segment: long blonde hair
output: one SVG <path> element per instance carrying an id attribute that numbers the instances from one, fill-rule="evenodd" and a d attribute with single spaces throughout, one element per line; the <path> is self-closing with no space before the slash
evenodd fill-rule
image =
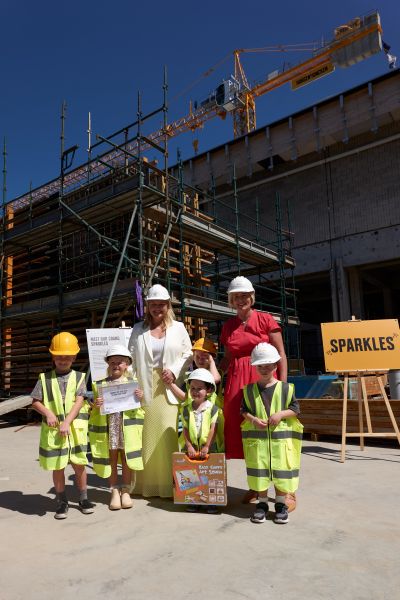
<path id="1" fill-rule="evenodd" d="M 163 320 L 163 328 L 164 330 L 171 326 L 174 320 L 176 320 L 175 314 L 172 308 L 171 302 L 172 301 L 168 300 L 168 308 L 167 313 Z M 146 312 L 143 324 L 144 327 L 151 327 L 152 323 L 152 319 L 148 307 L 148 302 L 146 302 Z"/>

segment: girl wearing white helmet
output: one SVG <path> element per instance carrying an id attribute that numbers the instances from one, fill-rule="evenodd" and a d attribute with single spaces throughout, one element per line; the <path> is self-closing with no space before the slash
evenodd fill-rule
<path id="1" fill-rule="evenodd" d="M 268 342 L 276 348 L 281 358 L 278 369 L 279 379 L 285 381 L 287 377 L 287 362 L 280 327 L 274 318 L 268 313 L 258 311 L 254 309 L 255 297 L 255 290 L 250 280 L 242 276 L 238 276 L 232 280 L 227 290 L 229 305 L 236 310 L 236 315 L 225 322 L 222 329 L 220 341 L 225 348 L 225 356 L 220 366 L 226 373 L 224 400 L 225 432 L 225 446 L 227 458 L 243 458 L 243 451 L 240 427 L 241 422 L 240 407 L 243 386 L 259 380 L 259 375 L 254 367 L 250 363 L 250 355 L 253 348 L 260 342 Z M 243 499 L 244 503 L 256 499 L 256 494 L 250 490 Z"/>
<path id="2" fill-rule="evenodd" d="M 172 476 L 172 453 L 178 450 L 177 419 L 179 401 L 168 387 L 172 383 L 181 384 L 192 357 L 190 338 L 183 324 L 175 319 L 168 290 L 160 284 L 155 284 L 149 290 L 146 300 L 146 316 L 144 322 L 135 323 L 128 346 L 133 358 L 133 367 L 140 386 L 144 390 L 145 419 L 143 431 L 143 456 L 144 470 L 137 474 L 134 492 L 144 496 L 173 497 Z"/>
<path id="3" fill-rule="evenodd" d="M 213 375 L 206 368 L 197 368 L 188 376 L 188 388 L 187 401 L 181 408 L 181 412 L 183 428 L 183 437 L 185 444 L 185 449 L 188 455 L 192 459 L 196 457 L 204 458 L 212 451 L 217 432 L 219 411 L 218 407 L 210 401 L 210 397 L 215 391 L 216 387 Z M 211 505 L 206 508 L 208 513 L 216 514 L 218 511 L 215 506 Z M 195 512 L 200 506 L 192 504 L 187 507 L 188 512 Z"/>
<path id="4" fill-rule="evenodd" d="M 183 433 L 187 453 L 190 458 L 194 458 L 198 455 L 203 458 L 209 453 L 215 438 L 217 428 L 218 408 L 209 400 L 209 396 L 214 393 L 216 388 L 213 376 L 207 369 L 199 368 L 191 372 L 188 378 L 189 398 L 190 402 L 188 402 L 182 407 Z M 192 427 L 192 420 L 195 427 Z"/>
<path id="5" fill-rule="evenodd" d="M 127 348 L 119 344 L 111 347 L 107 350 L 105 357 L 108 366 L 107 371 L 107 378 L 99 382 L 93 382 L 94 406 L 89 419 L 89 437 L 93 461 L 93 468 L 98 476 L 109 479 L 111 494 L 109 509 L 114 510 L 131 508 L 133 504 L 130 495 L 132 472 L 143 469 L 142 452 L 142 434 L 144 418 L 144 412 L 142 408 L 136 408 L 106 415 L 102 415 L 100 409 L 103 404 L 102 389 L 102 384 L 111 385 L 116 385 L 128 382 L 130 378 L 128 369 L 132 362 L 131 355 Z M 122 466 L 122 486 L 118 486 L 118 461 Z M 143 391 L 138 387 L 134 393 L 136 399 L 140 401 L 143 399 Z"/>

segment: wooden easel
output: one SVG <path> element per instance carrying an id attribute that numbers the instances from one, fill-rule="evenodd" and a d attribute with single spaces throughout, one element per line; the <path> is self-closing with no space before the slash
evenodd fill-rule
<path id="1" fill-rule="evenodd" d="M 344 377 L 343 406 L 342 421 L 341 462 L 345 462 L 346 438 L 351 437 L 360 437 L 360 450 L 364 450 L 364 437 L 380 437 L 384 438 L 397 437 L 400 446 L 400 432 L 390 404 L 383 384 L 382 377 L 387 371 L 378 372 L 362 371 L 350 372 L 341 373 Z M 372 377 L 376 377 L 382 397 L 385 403 L 394 431 L 394 433 L 374 433 L 372 429 L 365 378 L 367 376 Z M 359 432 L 351 433 L 347 433 L 347 409 L 349 385 L 349 377 L 353 378 L 357 377 L 357 396 L 359 424 Z M 367 425 L 367 432 L 364 432 L 363 417 L 363 405 L 364 407 Z"/>

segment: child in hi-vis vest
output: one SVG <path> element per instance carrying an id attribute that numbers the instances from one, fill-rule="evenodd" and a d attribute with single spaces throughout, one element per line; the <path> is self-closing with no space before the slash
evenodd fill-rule
<path id="1" fill-rule="evenodd" d="M 39 463 L 42 468 L 52 471 L 57 503 L 55 515 L 55 519 L 66 519 L 68 512 L 68 502 L 65 490 L 65 468 L 70 462 L 75 472 L 75 479 L 79 492 L 79 507 L 82 513 L 87 514 L 93 513 L 93 505 L 87 500 L 87 477 L 85 467 L 87 459 L 88 406 L 84 399 L 86 393 L 85 374 L 71 369 L 72 365 L 80 349 L 77 338 L 69 332 L 61 332 L 53 337 L 49 351 L 52 356 L 54 367 L 52 371 L 40 374 L 39 379 L 31 394 L 32 398 L 32 407 L 43 416 L 40 436 Z"/>
<path id="2" fill-rule="evenodd" d="M 268 512 L 268 489 L 271 484 L 275 486 L 275 523 L 284 524 L 288 522 L 288 507 L 286 498 L 298 489 L 302 433 L 303 427 L 297 418 L 299 406 L 294 394 L 294 386 L 277 380 L 274 375 L 280 356 L 274 345 L 262 342 L 258 344 L 251 353 L 251 365 L 255 366 L 260 378 L 256 383 L 246 385 L 243 389 L 243 400 L 241 410 L 244 420 L 241 426 L 244 452 L 249 488 L 257 492 L 259 500 L 251 520 L 255 523 L 265 522 Z"/>
<path id="3" fill-rule="evenodd" d="M 107 350 L 105 358 L 108 365 L 108 378 L 99 382 L 93 383 L 94 403 L 89 422 L 89 437 L 93 462 L 93 467 L 97 475 L 103 478 L 109 478 L 111 497 L 109 506 L 110 510 L 129 509 L 133 504 L 130 494 L 132 477 L 132 471 L 143 470 L 142 449 L 142 436 L 144 417 L 144 411 L 141 407 L 113 413 L 106 415 L 102 415 L 100 409 L 103 404 L 102 389 L 99 384 L 116 385 L 129 382 L 128 368 L 132 361 L 131 355 L 128 349 L 122 345 L 115 345 Z M 122 466 L 122 486 L 118 486 L 118 460 Z M 143 391 L 137 387 L 134 392 L 135 398 L 140 401 L 143 399 Z"/>
<path id="4" fill-rule="evenodd" d="M 186 401 L 181 407 L 181 413 L 183 428 L 182 437 L 184 441 L 184 447 L 189 458 L 193 459 L 197 457 L 201 459 L 206 458 L 209 453 L 213 451 L 213 445 L 216 437 L 218 425 L 218 407 L 208 399 L 215 390 L 215 385 L 213 376 L 207 369 L 199 368 L 190 373 L 188 380 L 188 389 Z M 199 509 L 198 505 L 191 504 L 186 507 L 189 512 L 194 512 Z M 207 512 L 214 514 L 218 512 L 215 506 L 209 505 L 207 508 Z"/>

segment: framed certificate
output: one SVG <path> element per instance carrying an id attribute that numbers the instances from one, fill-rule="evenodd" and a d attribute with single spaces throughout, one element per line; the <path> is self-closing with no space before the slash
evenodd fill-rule
<path id="1" fill-rule="evenodd" d="M 138 382 L 131 382 L 116 384 L 102 384 L 99 388 L 99 394 L 101 393 L 103 400 L 103 404 L 100 409 L 101 414 L 105 415 L 134 409 L 142 407 L 140 401 L 135 397 L 134 392 L 138 387 Z"/>

